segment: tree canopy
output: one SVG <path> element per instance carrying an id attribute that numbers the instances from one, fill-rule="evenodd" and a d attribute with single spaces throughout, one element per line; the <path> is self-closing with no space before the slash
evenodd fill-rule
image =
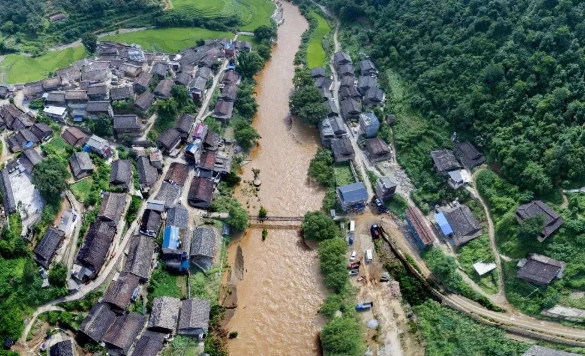
<path id="1" fill-rule="evenodd" d="M 414 90 L 408 104 L 421 112 L 432 127 L 455 131 L 474 141 L 501 167 L 501 173 L 521 187 L 542 195 L 552 187 L 579 181 L 585 172 L 585 128 L 585 80 L 585 3 L 562 0 L 520 0 L 511 4 L 494 1 L 464 0 L 435 1 L 431 0 L 362 0 L 325 0 L 326 4 L 339 14 L 346 26 L 352 26 L 351 35 L 364 52 L 370 54 L 381 73 L 390 67 Z M 399 150 L 408 142 L 396 141 Z M 367 17 L 369 25 L 357 20 L 361 17 Z"/>
<path id="2" fill-rule="evenodd" d="M 310 211 L 305 214 L 302 226 L 305 238 L 311 240 L 322 241 L 334 238 L 339 236 L 339 230 L 335 223 L 331 218 L 321 211 Z"/>
<path id="3" fill-rule="evenodd" d="M 248 78 L 250 79 L 263 68 L 264 64 L 264 60 L 258 53 L 252 52 L 241 52 L 238 56 L 237 70 L 244 78 Z"/>
<path id="4" fill-rule="evenodd" d="M 44 199 L 50 202 L 55 202 L 60 200 L 60 197 L 67 187 L 67 180 L 71 176 L 67 168 L 66 163 L 55 157 L 50 157 L 41 162 L 35 167 L 35 171 L 33 177 L 33 183 L 40 192 Z"/>

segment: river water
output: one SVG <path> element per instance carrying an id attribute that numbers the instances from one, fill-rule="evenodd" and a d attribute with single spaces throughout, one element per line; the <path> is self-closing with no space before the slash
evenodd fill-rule
<path id="1" fill-rule="evenodd" d="M 323 322 L 317 313 L 327 292 L 322 284 L 317 253 L 304 245 L 297 229 L 270 229 L 266 241 L 262 241 L 261 228 L 251 227 L 242 238 L 230 245 L 228 253 L 228 263 L 234 267 L 238 246 L 242 249 L 244 263 L 243 277 L 232 268 L 231 282 L 237 285 L 237 309 L 227 325 L 228 331 L 238 331 L 238 337 L 229 341 L 230 354 L 237 356 L 256 355 L 309 356 L 318 354 L 317 333 Z M 262 137 L 257 148 L 251 153 L 251 162 L 244 167 L 243 181 L 252 180 L 252 169 L 259 169 L 262 187 L 255 195 L 249 184 L 243 183 L 236 193 L 236 198 L 256 216 L 261 205 L 268 209 L 268 214 L 276 216 L 302 216 L 306 211 L 319 209 L 325 192 L 307 179 L 307 172 L 309 163 L 319 144 L 316 130 L 300 125 L 296 120 L 291 128 L 287 123 L 289 94 L 293 90 L 292 81 L 294 74 L 293 60 L 300 44 L 301 35 L 309 26 L 297 7 L 282 0 L 284 23 L 278 30 L 278 43 L 273 49 L 271 60 L 257 77 L 257 99 L 259 110 L 253 124 Z"/>

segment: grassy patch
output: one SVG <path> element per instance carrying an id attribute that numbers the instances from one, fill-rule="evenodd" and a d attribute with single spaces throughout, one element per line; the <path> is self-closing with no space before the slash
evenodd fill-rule
<path id="1" fill-rule="evenodd" d="M 238 38 L 239 41 L 248 41 L 254 46 L 256 46 L 260 44 L 260 43 L 255 36 L 241 35 L 239 35 Z"/>
<path id="2" fill-rule="evenodd" d="M 459 248 L 458 253 L 458 260 L 460 265 L 464 272 L 482 288 L 486 292 L 492 294 L 497 293 L 498 289 L 497 278 L 498 280 L 498 274 L 496 270 L 482 276 L 478 276 L 473 267 L 473 263 L 482 262 L 487 263 L 494 262 L 494 259 L 487 234 L 484 234 L 478 238 L 471 241 Z"/>
<path id="3" fill-rule="evenodd" d="M 349 163 L 344 164 L 336 165 L 335 165 L 333 169 L 334 169 L 334 174 L 337 187 L 338 186 L 342 186 L 351 184 L 355 182 Z"/>
<path id="4" fill-rule="evenodd" d="M 443 306 L 434 301 L 430 300 L 419 306 L 415 307 L 419 325 L 425 340 L 427 355 L 441 356 L 456 355 L 483 355 L 500 354 L 521 356 L 531 345 L 508 339 L 504 331 L 495 327 L 486 326 L 478 323 L 460 313 Z"/>
<path id="5" fill-rule="evenodd" d="M 309 68 L 324 66 L 327 62 L 326 53 L 323 47 L 323 39 L 327 36 L 331 29 L 326 19 L 321 16 L 313 11 L 309 14 L 317 20 L 318 25 L 312 34 L 310 38 L 309 43 L 307 49 L 307 64 Z"/>
<path id="6" fill-rule="evenodd" d="M 221 257 L 212 268 L 208 270 L 204 273 L 197 269 L 192 270 L 190 283 L 191 285 L 191 298 L 201 298 L 210 300 L 211 305 L 216 305 L 219 298 L 223 268 L 226 266 L 227 252 L 227 242 L 223 241 L 221 245 Z"/>
<path id="7" fill-rule="evenodd" d="M 70 188 L 76 198 L 81 202 L 83 202 L 87 200 L 91 191 L 93 183 L 93 179 L 90 177 L 88 177 L 75 183 L 70 186 Z"/>
<path id="8" fill-rule="evenodd" d="M 186 48 L 194 46 L 196 41 L 202 39 L 207 39 L 226 38 L 230 39 L 234 36 L 231 32 L 209 30 L 201 28 L 167 28 L 163 29 L 150 29 L 142 31 L 119 34 L 104 37 L 102 40 L 108 40 L 123 43 L 135 43 L 141 45 L 144 49 L 164 52 L 175 53 Z"/>
<path id="9" fill-rule="evenodd" d="M 0 72 L 5 72 L 5 76 L 6 82 L 10 84 L 36 81 L 46 78 L 51 73 L 58 69 L 69 66 L 72 63 L 85 57 L 87 54 L 83 46 L 73 48 L 69 48 L 64 50 L 50 52 L 44 55 L 35 58 L 27 57 L 17 54 L 13 54 L 7 55 L 0 65 Z"/>
<path id="10" fill-rule="evenodd" d="M 178 335 L 179 336 L 174 337 L 169 346 L 164 349 L 162 353 L 163 356 L 197 356 L 197 344 L 196 340 L 190 337 Z"/>
<path id="11" fill-rule="evenodd" d="M 44 151 L 48 153 L 54 154 L 58 156 L 62 159 L 68 161 L 72 147 L 67 143 L 59 136 L 55 136 L 50 142 L 42 146 Z"/>
<path id="12" fill-rule="evenodd" d="M 401 195 L 397 193 L 384 203 L 389 210 L 391 212 L 395 215 L 401 218 L 402 216 L 405 212 L 408 207 L 408 203 L 405 198 Z"/>
<path id="13" fill-rule="evenodd" d="M 154 270 L 148 287 L 148 306 L 152 306 L 152 300 L 156 297 L 168 296 L 169 297 L 181 298 L 183 295 L 182 291 L 178 284 L 178 276 L 170 274 L 166 269 L 160 267 Z"/>

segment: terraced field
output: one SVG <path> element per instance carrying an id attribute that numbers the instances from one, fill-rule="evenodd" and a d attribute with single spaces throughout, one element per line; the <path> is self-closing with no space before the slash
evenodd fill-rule
<path id="1" fill-rule="evenodd" d="M 240 25 L 239 29 L 243 31 L 252 31 L 261 25 L 270 25 L 270 18 L 274 10 L 275 5 L 271 1 L 265 0 L 172 0 L 172 8 L 187 15 L 208 18 L 227 18 L 235 16 L 239 18 Z"/>

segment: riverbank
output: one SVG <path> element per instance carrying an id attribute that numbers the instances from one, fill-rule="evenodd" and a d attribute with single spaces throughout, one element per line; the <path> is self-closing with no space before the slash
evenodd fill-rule
<path id="1" fill-rule="evenodd" d="M 262 230 L 251 228 L 237 241 L 230 245 L 228 259 L 233 272 L 230 281 L 237 286 L 237 307 L 227 325 L 230 332 L 238 332 L 238 337 L 229 341 L 230 353 L 236 355 L 268 354 L 273 355 L 317 355 L 319 348 L 317 333 L 322 322 L 318 312 L 326 292 L 322 285 L 317 254 L 305 246 L 296 230 L 284 229 L 270 229 L 266 241 L 262 240 Z M 284 23 L 278 30 L 278 43 L 273 49 L 272 58 L 257 78 L 256 99 L 260 107 L 253 125 L 262 137 L 257 148 L 251 152 L 251 161 L 243 168 L 243 181 L 253 180 L 252 169 L 259 169 L 262 186 L 256 197 L 245 183 L 236 192 L 236 196 L 252 215 L 257 215 L 261 204 L 272 214 L 282 216 L 302 216 L 306 211 L 319 209 L 324 194 L 323 190 L 308 182 L 307 177 L 308 165 L 318 146 L 318 138 L 313 129 L 296 124 L 288 125 L 288 97 L 291 90 L 294 73 L 293 59 L 300 44 L 301 35 L 308 25 L 295 6 L 287 2 L 282 2 Z M 239 260 L 243 259 L 243 269 L 234 269 L 238 248 L 242 248 Z"/>

